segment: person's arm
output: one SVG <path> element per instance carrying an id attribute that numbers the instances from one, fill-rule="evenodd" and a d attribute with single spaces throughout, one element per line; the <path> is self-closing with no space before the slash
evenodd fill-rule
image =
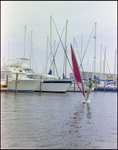
<path id="1" fill-rule="evenodd" d="M 90 84 L 91 83 L 87 83 L 86 86 L 89 86 Z"/>

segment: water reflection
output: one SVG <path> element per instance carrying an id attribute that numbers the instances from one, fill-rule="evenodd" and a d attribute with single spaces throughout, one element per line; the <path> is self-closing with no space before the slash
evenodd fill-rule
<path id="1" fill-rule="evenodd" d="M 87 103 L 87 111 L 86 115 L 88 119 L 91 119 L 91 114 L 90 109 L 91 111 L 89 103 Z"/>

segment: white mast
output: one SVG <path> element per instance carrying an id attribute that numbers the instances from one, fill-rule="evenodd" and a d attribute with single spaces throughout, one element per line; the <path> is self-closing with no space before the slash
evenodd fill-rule
<path id="1" fill-rule="evenodd" d="M 24 39 L 24 58 L 25 58 L 26 46 L 26 26 L 25 26 Z"/>
<path id="2" fill-rule="evenodd" d="M 89 71 L 89 57 L 87 57 L 87 69 L 88 67 L 87 72 L 87 81 L 89 79 L 89 75 L 88 77 Z"/>
<path id="3" fill-rule="evenodd" d="M 103 80 L 105 80 L 105 66 L 106 54 L 106 48 L 105 46 L 104 57 L 104 61 L 103 74 Z"/>
<path id="4" fill-rule="evenodd" d="M 94 76 L 95 74 L 96 62 L 96 21 L 95 24 L 95 33 L 94 40 L 95 38 L 94 51 Z"/>
<path id="5" fill-rule="evenodd" d="M 48 41 L 49 37 L 47 37 L 47 47 L 46 60 L 46 74 L 47 72 L 47 67 L 48 55 Z"/>
<path id="6" fill-rule="evenodd" d="M 101 43 L 101 47 L 100 58 L 100 78 L 101 80 L 101 76 L 102 64 L 102 45 Z"/>
<path id="7" fill-rule="evenodd" d="M 116 52 L 115 50 L 115 54 L 114 67 L 114 82 L 116 79 L 115 80 L 116 73 Z"/>
<path id="8" fill-rule="evenodd" d="M 83 38 L 83 34 L 81 34 L 81 52 L 80 61 L 80 65 L 82 62 L 82 48 Z M 82 72 L 82 69 L 80 67 L 80 72 Z"/>
<path id="9" fill-rule="evenodd" d="M 82 61 L 82 50 L 83 38 L 83 34 L 81 34 L 81 63 Z"/>
<path id="10" fill-rule="evenodd" d="M 8 58 L 9 60 L 9 56 L 10 46 L 10 42 L 8 42 Z M 9 62 L 8 61 L 8 63 L 9 63 Z"/>
<path id="11" fill-rule="evenodd" d="M 52 16 L 50 16 L 50 70 L 52 66 L 51 67 L 52 59 Z"/>
<path id="12" fill-rule="evenodd" d="M 65 32 L 65 50 L 67 55 L 67 46 L 66 46 L 66 40 L 67 40 L 67 25 L 68 25 L 68 20 L 66 20 L 66 32 Z M 67 58 L 66 58 L 66 55 L 65 55 L 65 76 L 67 76 Z M 64 53 L 65 54 L 65 53 Z"/>
<path id="13" fill-rule="evenodd" d="M 32 67 L 31 66 L 32 58 L 31 54 L 32 56 L 32 35 L 33 31 L 31 31 L 31 44 L 29 45 L 31 45 L 30 49 L 31 47 L 30 52 L 30 68 L 34 68 L 33 67 L 33 63 L 32 62 Z"/>
<path id="14" fill-rule="evenodd" d="M 54 57 L 53 69 L 53 75 L 55 75 L 55 59 Z M 55 39 L 54 42 L 54 49 L 53 54 L 55 54 Z"/>

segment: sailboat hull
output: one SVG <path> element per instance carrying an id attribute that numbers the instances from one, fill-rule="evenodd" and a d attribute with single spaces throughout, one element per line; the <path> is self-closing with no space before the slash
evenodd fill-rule
<path id="1" fill-rule="evenodd" d="M 41 91 L 42 92 L 46 92 L 61 93 L 65 93 L 70 85 L 72 81 L 63 80 L 59 79 L 61 80 L 46 80 L 42 82 Z M 40 84 L 39 84 L 35 91 L 35 92 L 39 92 L 40 90 Z"/>

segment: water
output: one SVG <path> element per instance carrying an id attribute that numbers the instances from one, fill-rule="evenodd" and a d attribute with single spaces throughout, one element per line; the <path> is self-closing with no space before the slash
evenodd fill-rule
<path id="1" fill-rule="evenodd" d="M 10 92 L 7 93 L 2 91 L 1 96 L 1 149 L 45 149 L 43 148 L 51 149 L 90 149 L 102 149 L 106 148 L 115 149 L 117 148 L 117 93 L 92 92 L 90 96 L 91 103 L 87 104 L 82 104 L 83 97 L 81 93 L 68 92 L 64 94 L 54 93 L 41 93 L 41 95 L 38 93 L 17 93 L 17 94 Z"/>

